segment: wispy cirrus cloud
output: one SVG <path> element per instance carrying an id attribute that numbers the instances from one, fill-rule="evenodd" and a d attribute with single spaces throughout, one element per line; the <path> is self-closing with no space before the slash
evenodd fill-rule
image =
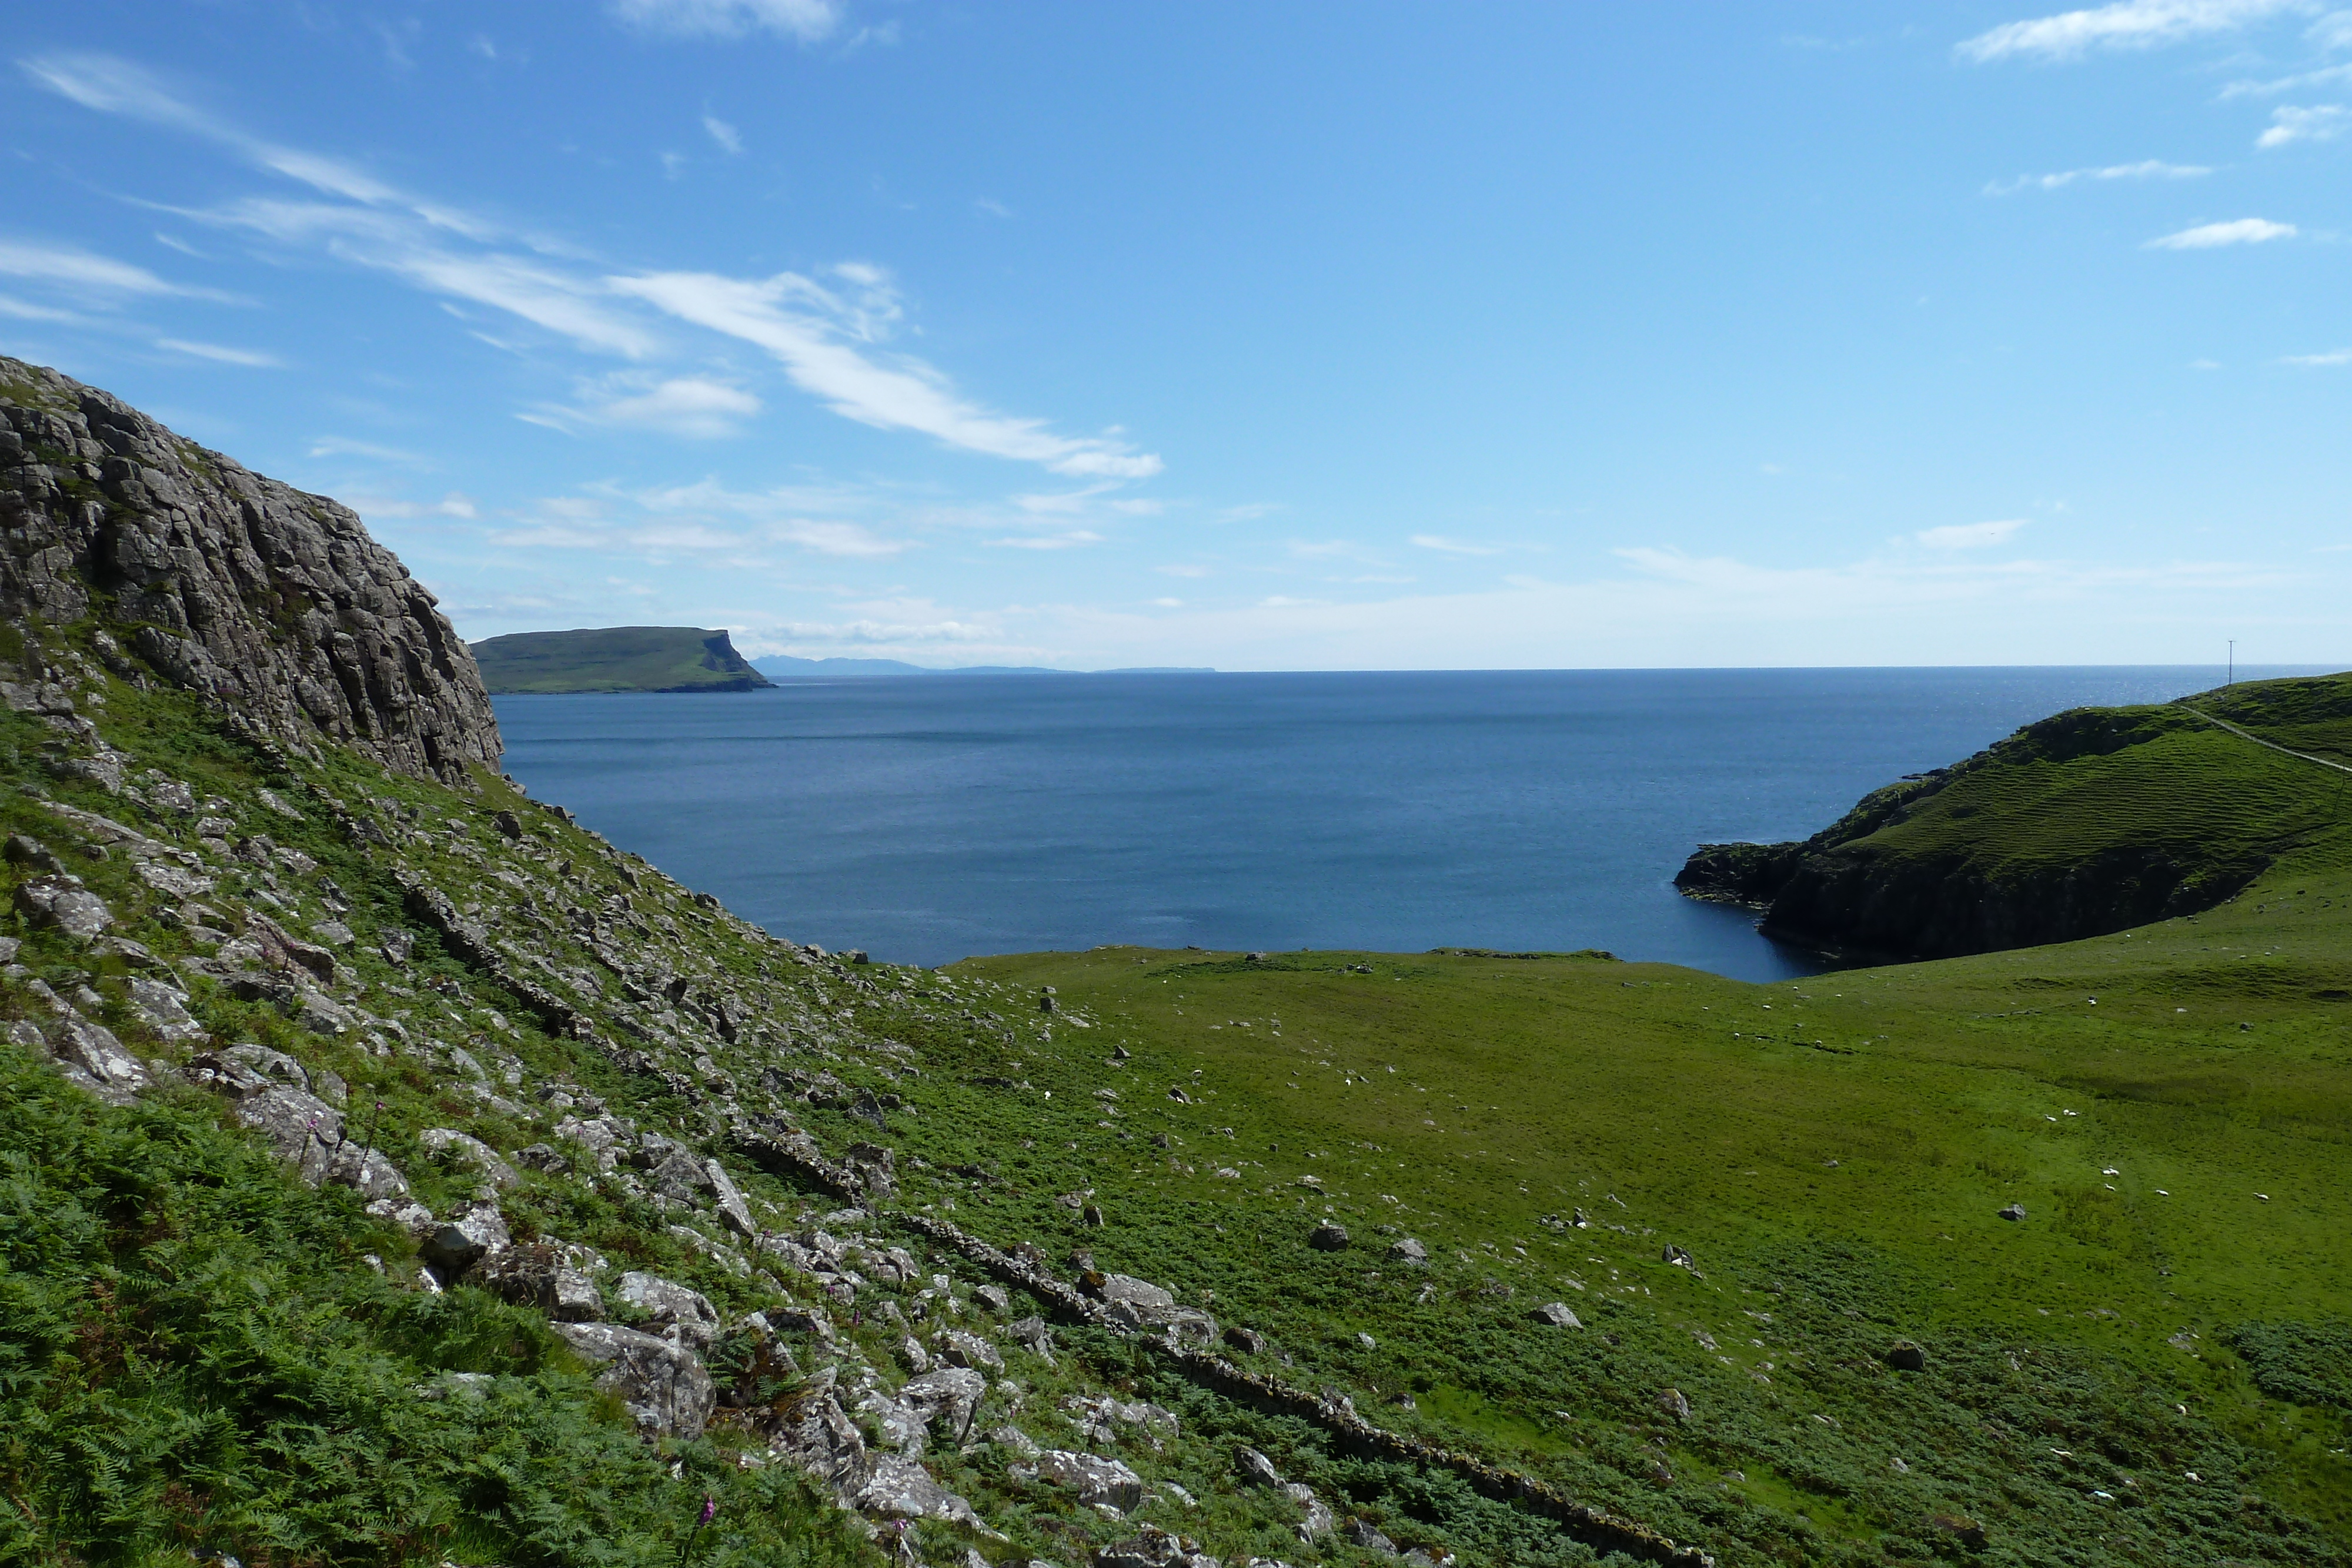
<path id="1" fill-rule="evenodd" d="M 692 439 L 719 439 L 740 434 L 744 423 L 760 413 L 763 405 L 756 395 L 736 385 L 706 376 L 686 375 L 659 379 L 637 373 L 625 373 L 583 383 L 578 402 L 570 405 L 542 404 L 519 413 L 517 417 L 571 434 L 588 424 L 656 432 Z"/>
<path id="2" fill-rule="evenodd" d="M 714 142 L 730 154 L 740 154 L 744 149 L 740 132 L 736 127 L 706 112 L 702 117 L 702 125 Z"/>
<path id="3" fill-rule="evenodd" d="M 161 338 L 155 340 L 155 347 L 172 352 L 215 363 L 247 368 L 284 368 L 286 362 L 278 356 L 261 351 L 174 338 Z"/>
<path id="4" fill-rule="evenodd" d="M 2294 237 L 2300 232 L 2295 225 L 2257 218 L 2246 218 L 2197 225 L 2146 242 L 2145 248 L 2191 250 L 2269 242 Z"/>
<path id="5" fill-rule="evenodd" d="M 2267 150 L 2299 142 L 2332 141 L 2352 129 L 2352 110 L 2339 104 L 2310 107 L 2280 106 L 2273 110 L 2273 124 L 2257 137 L 2256 147 Z"/>
<path id="6" fill-rule="evenodd" d="M 2344 349 L 2332 351 L 2284 357 L 2281 363 L 2313 368 L 2352 366 L 2352 349 Z"/>
<path id="7" fill-rule="evenodd" d="M 1960 550 L 1984 549 L 2006 543 L 2026 524 L 2025 519 L 2005 519 L 1969 524 L 1948 525 L 1920 531 L 1913 537 L 1918 544 L 1935 550 Z"/>
<path id="8" fill-rule="evenodd" d="M 959 450 L 1034 464 L 1064 476 L 1126 482 L 1160 473 L 1160 457 L 1137 449 L 1115 428 L 1096 435 L 1066 435 L 1042 419 L 1001 413 L 960 392 L 936 366 L 884 347 L 905 308 L 887 272 L 866 262 L 841 262 L 816 277 L 787 272 L 755 279 L 690 270 L 618 271 L 565 245 L 401 190 L 342 161 L 255 137 L 129 61 L 89 53 L 45 56 L 19 63 L 37 84 L 85 107 L 208 139 L 257 167 L 309 186 L 321 199 L 244 198 L 205 209 L 165 208 L 191 220 L 320 251 L 348 264 L 383 271 L 439 298 L 500 311 L 593 352 L 644 361 L 677 354 L 682 325 L 758 346 L 781 365 L 787 379 L 841 415 L 876 428 L 921 434 Z M 727 35 L 761 27 L 815 37 L 835 25 L 835 8 L 818 0 L 621 0 L 618 15 L 667 30 Z M 719 434 L 758 411 L 751 392 L 688 375 L 669 380 L 621 411 L 646 427 L 692 437 Z M 130 265 L 17 246 L 17 267 L 75 272 L 87 282 L 128 292 L 191 293 Z M 734 129 L 706 116 L 706 130 L 725 146 Z M 477 329 L 483 341 L 514 351 L 519 346 Z M 8 272 L 8 251 L 0 248 L 0 275 Z"/>
<path id="9" fill-rule="evenodd" d="M 1009 537 L 985 541 L 990 547 L 1034 550 L 1057 550 L 1082 547 L 1104 542 L 1104 537 L 1089 530 L 1076 529 L 1059 534 Z"/>
<path id="10" fill-rule="evenodd" d="M 965 450 L 1034 463 L 1063 475 L 1139 478 L 1161 472 L 1161 460 L 1110 437 L 1070 437 L 1052 432 L 1043 421 L 995 413 L 959 395 L 939 371 L 903 355 L 887 363 L 856 346 L 859 314 L 814 280 L 790 272 L 754 281 L 706 273 L 667 272 L 611 278 L 614 291 L 645 300 L 678 319 L 751 343 L 774 356 L 794 384 L 824 400 L 834 412 L 877 428 L 913 431 Z M 859 280 L 871 294 L 880 290 L 881 279 L 869 267 Z"/>
<path id="11" fill-rule="evenodd" d="M 1984 188 L 1985 195 L 2005 195 L 2030 189 L 2056 190 L 2084 181 L 2101 182 L 2150 180 L 2183 180 L 2208 176 L 2213 172 L 2210 166 L 2177 164 L 2151 159 L 2131 163 L 2082 168 L 2036 175 L 2021 174 L 2011 180 L 1990 182 Z"/>
<path id="12" fill-rule="evenodd" d="M 233 302 L 235 298 L 217 290 L 173 283 L 141 267 L 70 246 L 31 241 L 0 240 L 0 275 L 63 287 L 84 296 L 182 298 Z"/>
<path id="13" fill-rule="evenodd" d="M 1955 49 L 1961 57 L 1980 63 L 2018 57 L 2056 60 L 2078 57 L 2094 49 L 2147 48 L 2236 29 L 2284 14 L 2306 14 L 2317 8 L 2310 0 L 2117 0 L 2115 4 L 2003 24 L 1963 41 Z"/>
<path id="14" fill-rule="evenodd" d="M 1484 545 L 1431 534 L 1416 534 L 1410 537 L 1410 542 L 1416 547 L 1445 554 L 1464 556 L 1490 556 L 1502 553 L 1501 547 Z"/>
<path id="15" fill-rule="evenodd" d="M 620 21 L 646 30 L 688 37 L 736 38 L 760 31 L 804 42 L 814 42 L 830 35 L 840 23 L 841 8 L 830 0 L 611 0 L 608 10 Z"/>

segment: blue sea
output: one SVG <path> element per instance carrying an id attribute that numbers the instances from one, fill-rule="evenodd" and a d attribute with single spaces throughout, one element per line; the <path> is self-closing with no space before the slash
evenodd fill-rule
<path id="1" fill-rule="evenodd" d="M 779 936 L 934 967 L 967 956 L 1126 944 L 1167 947 L 1421 951 L 1444 945 L 1551 951 L 1592 947 L 1759 980 L 1819 971 L 1820 961 L 1762 938 L 1745 914 L 1680 898 L 1670 881 L 1696 843 L 1808 836 L 1877 785 L 1958 759 L 2034 719 L 2074 706 L 2160 701 L 2221 684 L 2214 668 L 2117 667 L 932 676 L 797 684 L 750 694 L 507 696 L 496 700 L 510 772 L 532 792 Z"/>

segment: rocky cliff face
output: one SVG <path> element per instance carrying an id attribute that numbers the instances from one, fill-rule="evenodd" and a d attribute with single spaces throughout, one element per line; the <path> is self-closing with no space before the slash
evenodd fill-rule
<path id="1" fill-rule="evenodd" d="M 403 774 L 456 783 L 471 765 L 495 765 L 503 747 L 475 661 L 429 594 L 347 507 L 264 477 L 179 436 L 110 396 L 43 368 L 0 357 L 0 618 L 62 628 L 94 618 L 111 630 L 100 655 L 197 692 L 298 753 L 323 739 L 348 745 Z"/>
<path id="2" fill-rule="evenodd" d="M 2280 842 L 2190 789 L 2173 793 L 2159 781 L 2177 762 L 2162 743 L 2201 732 L 2202 720 L 2184 708 L 2079 710 L 2038 722 L 1965 761 L 1874 790 L 1837 822 L 1803 841 L 1700 845 L 1675 879 L 1685 895 L 1759 908 L 1766 935 L 1864 959 L 1943 957 L 2076 940 L 2208 908 L 2244 887 L 2272 862 Z M 2128 753 L 2148 761 L 2105 766 Z"/>

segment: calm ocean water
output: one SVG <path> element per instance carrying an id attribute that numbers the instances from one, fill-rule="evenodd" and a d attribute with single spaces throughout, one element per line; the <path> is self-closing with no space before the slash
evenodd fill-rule
<path id="1" fill-rule="evenodd" d="M 2162 700 L 2221 684 L 2215 668 L 2123 667 L 922 677 L 802 685 L 741 695 L 508 696 L 496 701 L 510 771 L 532 792 L 780 936 L 932 966 L 967 956 L 1132 943 L 1164 947 L 1418 951 L 1446 945 L 1548 951 L 1595 947 L 1759 980 L 1816 971 L 1816 962 L 1762 939 L 1744 915 L 1681 899 L 1670 880 L 1698 841 L 1800 838 L 1828 823 L 1870 788 L 1962 757 L 2031 720 L 2074 706 Z"/>

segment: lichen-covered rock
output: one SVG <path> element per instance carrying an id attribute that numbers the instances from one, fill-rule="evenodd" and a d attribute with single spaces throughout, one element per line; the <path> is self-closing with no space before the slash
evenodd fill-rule
<path id="1" fill-rule="evenodd" d="M 68 1076 L 109 1103 L 128 1103 L 149 1082 L 145 1067 L 106 1028 L 77 1016 L 68 1016 L 52 1026 L 48 1039 L 49 1047 Z"/>
<path id="2" fill-rule="evenodd" d="M 132 1008 L 162 1037 L 170 1040 L 200 1040 L 207 1038 L 205 1030 L 186 1011 L 187 996 L 163 983 L 142 976 L 132 976 L 127 983 Z"/>
<path id="3" fill-rule="evenodd" d="M 1086 1505 L 1106 1504 L 1123 1512 L 1130 1511 L 1141 1502 L 1145 1487 L 1137 1473 L 1119 1461 L 1090 1454 L 1048 1449 L 1040 1454 L 1035 1461 L 1036 1476 L 1071 1491 Z"/>
<path id="4" fill-rule="evenodd" d="M 454 1218 L 437 1225 L 420 1240 L 419 1255 L 445 1284 L 462 1276 L 487 1257 L 499 1253 L 511 1245 L 511 1234 L 495 1206 L 482 1203 L 462 1212 Z"/>
<path id="5" fill-rule="evenodd" d="M 54 928 L 79 941 L 93 941 L 113 924 L 113 915 L 105 903 L 85 887 L 80 879 L 68 873 L 54 873 L 19 883 L 14 894 L 15 907 L 33 925 Z"/>
<path id="6" fill-rule="evenodd" d="M 418 1143 L 433 1154 L 469 1167 L 492 1186 L 502 1189 L 515 1187 L 520 1179 L 517 1172 L 485 1144 L 467 1134 L 450 1128 L 429 1128 L 418 1134 Z"/>
<path id="7" fill-rule="evenodd" d="M 558 1322 L 551 1325 L 583 1359 L 607 1366 L 596 1384 L 619 1396 L 643 1432 L 694 1439 L 701 1435 L 716 1403 L 715 1386 L 698 1357 L 693 1352 L 658 1337 L 609 1323 Z"/>
<path id="8" fill-rule="evenodd" d="M 667 1339 L 698 1350 L 708 1346 L 720 1333 L 720 1318 L 712 1303 L 700 1293 L 649 1272 L 632 1270 L 622 1274 L 615 1287 L 615 1297 L 624 1304 L 645 1314 L 656 1331 Z"/>
<path id="9" fill-rule="evenodd" d="M 163 679 L 203 695 L 243 723 L 300 751 L 323 739 L 344 743 L 405 774 L 460 783 L 468 766 L 494 765 L 502 746 L 475 661 L 425 588 L 340 504 L 251 474 L 232 460 L 184 440 L 110 396 L 40 367 L 0 358 L 0 618 L 68 625 L 97 612 L 120 621 L 130 646 Z"/>

